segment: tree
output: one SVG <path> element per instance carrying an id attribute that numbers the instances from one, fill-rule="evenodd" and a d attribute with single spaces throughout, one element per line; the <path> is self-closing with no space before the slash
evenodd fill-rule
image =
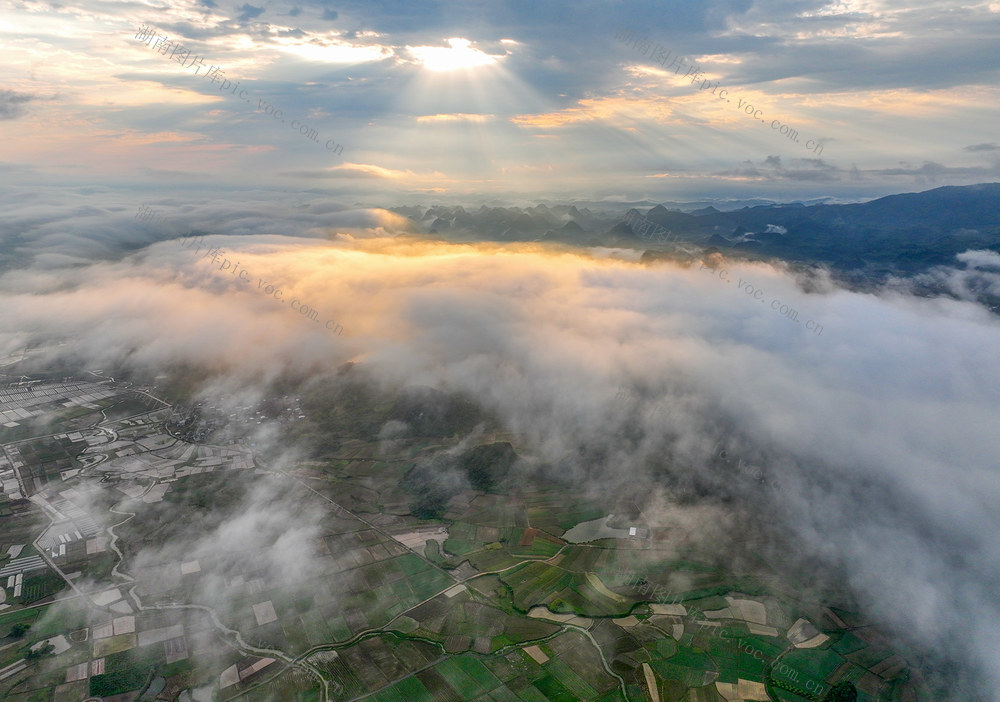
<path id="1" fill-rule="evenodd" d="M 459 462 L 465 470 L 470 482 L 475 489 L 485 492 L 489 491 L 506 478 L 511 468 L 518 458 L 510 442 L 497 442 L 491 444 L 478 446 L 465 453 Z"/>
<path id="2" fill-rule="evenodd" d="M 38 659 L 53 652 L 55 648 L 54 645 L 46 643 L 45 645 L 35 649 L 35 650 L 28 649 L 24 654 L 25 660 L 31 660 Z"/>
<path id="3" fill-rule="evenodd" d="M 841 682 L 832 687 L 823 700 L 823 702 L 856 702 L 858 697 L 858 693 L 852 682 Z"/>
<path id="4" fill-rule="evenodd" d="M 13 625 L 10 631 L 9 636 L 15 638 L 19 638 L 23 637 L 30 627 L 30 624 L 24 623 L 18 623 Z"/>

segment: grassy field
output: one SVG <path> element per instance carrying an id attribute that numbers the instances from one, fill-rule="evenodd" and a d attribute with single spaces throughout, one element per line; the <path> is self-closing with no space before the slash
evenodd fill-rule
<path id="1" fill-rule="evenodd" d="M 610 596 L 590 582 L 594 574 L 569 572 L 558 567 L 539 562 L 534 562 L 512 569 L 500 575 L 500 579 L 510 588 L 513 606 L 521 612 L 526 612 L 536 605 L 547 605 L 554 611 L 575 613 L 584 616 L 610 616 L 628 613 L 634 600 L 617 596 Z"/>
<path id="2" fill-rule="evenodd" d="M 526 700 L 575 702 L 580 700 L 610 702 L 620 700 L 616 681 L 603 671 L 593 649 L 589 644 L 581 646 L 584 637 L 572 633 L 558 636 L 542 648 L 551 658 L 541 665 L 519 648 L 506 654 L 480 657 L 468 655 L 454 656 L 365 698 L 372 701 L 384 702 L 446 700 L 481 700 L 522 702 Z"/>
<path id="3" fill-rule="evenodd" d="M 198 585 L 223 576 L 229 606 L 219 616 L 251 642 L 276 647 L 292 655 L 320 646 L 308 659 L 332 681 L 332 698 L 388 701 L 622 700 L 618 680 L 605 671 L 600 653 L 626 681 L 631 699 L 649 699 L 642 663 L 653 669 L 663 702 L 720 702 L 712 681 L 744 678 L 783 687 L 782 699 L 801 702 L 805 681 L 824 681 L 845 660 L 870 666 L 891 654 L 849 634 L 833 634 L 831 647 L 789 652 L 785 637 L 753 636 L 741 621 L 708 628 L 704 611 L 728 607 L 723 595 L 768 595 L 718 566 L 697 563 L 697 555 L 681 554 L 652 528 L 648 539 L 598 539 L 582 545 L 563 542 L 565 532 L 577 524 L 615 514 L 617 527 L 642 521 L 612 500 L 600 505 L 567 489 L 517 483 L 507 493 L 460 488 L 443 504 L 444 519 L 420 519 L 406 511 L 414 496 L 399 485 L 412 466 L 459 443 L 460 434 L 410 436 L 402 440 L 396 458 L 387 456 L 377 434 L 386 417 L 403 416 L 417 423 L 426 406 L 420 396 L 395 408 L 361 384 L 330 398 L 312 394 L 304 406 L 309 418 L 288 431 L 317 431 L 317 449 L 293 468 L 294 476 L 358 517 L 334 507 L 287 477 L 208 472 L 172 482 L 162 502 L 148 505 L 118 529 L 127 572 L 142 547 L 196 540 L 238 514 L 249 492 L 262 486 L 326 512 L 314 541 L 316 572 L 308 582 L 284 583 L 255 567 L 263 547 L 251 541 L 214 561 L 200 555 L 200 572 L 181 576 L 176 559 L 141 569 L 140 590 L 150 589 L 149 602 L 198 597 Z M 93 656 L 106 657 L 106 673 L 62 690 L 68 700 L 91 694 L 111 696 L 143 687 L 152 674 L 182 676 L 206 685 L 243 656 L 232 651 L 208 667 L 194 658 L 167 666 L 162 645 L 136 649 L 136 633 L 85 642 L 25 673 L 35 687 L 15 698 L 54 700 L 50 689 L 64 682 L 66 667 Z M 318 700 L 320 691 L 311 675 L 276 666 L 219 694 L 219 699 Z M 50 607 L 0 614 L 0 635 L 19 622 L 32 624 L 23 640 L 5 640 L 7 663 L 17 659 L 23 647 L 48 635 L 82 629 L 96 622 L 41 617 Z M 25 443 L 23 449 L 48 479 L 73 462 L 78 443 L 44 439 Z M 0 554 L 11 544 L 30 544 L 45 520 L 30 506 L 22 515 L 13 504 L 0 504 L 4 520 Z M 590 639 L 567 626 L 525 615 L 535 605 L 590 618 Z M 782 632 L 794 620 L 792 604 L 767 596 L 768 623 Z M 649 605 L 668 592 L 689 608 L 687 616 L 653 615 Z M 90 578 L 105 579 L 114 557 L 108 552 L 74 566 Z M 59 583 L 50 576 L 34 576 L 25 582 L 25 599 L 44 597 Z M 447 542 L 422 544 L 414 535 L 430 525 L 448 528 Z M 137 617 L 138 632 L 170 624 L 170 614 L 160 612 Z M 145 408 L 132 400 L 113 399 L 112 416 L 125 416 Z M 278 620 L 259 625 L 251 607 L 268 601 Z M 65 428 L 94 412 L 58 413 Z M 145 430 L 137 421 L 120 435 L 139 438 Z M 421 558 L 386 534 L 396 534 L 427 557 Z M 476 570 L 499 573 L 475 578 Z"/>
<path id="4" fill-rule="evenodd" d="M 145 687 L 152 678 L 153 674 L 153 668 L 134 667 L 91 677 L 89 688 L 91 696 L 105 697 L 120 694 Z"/>

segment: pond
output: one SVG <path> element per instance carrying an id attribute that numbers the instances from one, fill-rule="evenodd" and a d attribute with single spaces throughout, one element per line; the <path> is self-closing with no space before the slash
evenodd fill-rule
<path id="1" fill-rule="evenodd" d="M 562 538 L 571 543 L 583 543 L 602 538 L 626 538 L 630 535 L 628 529 L 611 528 L 608 523 L 616 515 L 612 514 L 602 518 L 579 523 L 565 533 Z"/>

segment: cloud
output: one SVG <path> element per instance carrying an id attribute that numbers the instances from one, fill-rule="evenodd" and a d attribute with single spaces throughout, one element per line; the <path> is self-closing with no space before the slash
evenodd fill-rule
<path id="1" fill-rule="evenodd" d="M 72 337 L 72 354 L 95 365 L 118 363 L 154 368 L 177 363 L 220 369 L 232 388 L 307 369 L 320 375 L 355 360 L 384 388 L 424 385 L 464 392 L 503 420 L 540 473 L 590 491 L 598 500 L 627 486 L 656 519 L 670 520 L 675 500 L 697 501 L 729 515 L 718 533 L 733 537 L 702 545 L 718 559 L 749 564 L 759 554 L 792 571 L 813 557 L 826 563 L 810 580 L 849 585 L 871 615 L 930 652 L 946 652 L 962 668 L 956 678 L 1000 685 L 1000 671 L 992 654 L 1000 644 L 1000 606 L 991 590 L 1000 574 L 999 516 L 993 507 L 1000 498 L 1000 478 L 988 457 L 1000 454 L 995 388 L 1000 384 L 1000 323 L 971 301 L 915 298 L 890 289 L 879 295 L 847 292 L 822 275 L 807 280 L 769 264 L 727 262 L 727 280 L 701 266 L 641 265 L 602 251 L 599 256 L 529 245 L 455 245 L 406 239 L 304 238 L 239 234 L 237 230 L 275 228 L 282 219 L 229 214 L 234 232 L 209 238 L 253 277 L 250 286 L 174 241 L 157 243 L 117 260 L 52 271 L 48 260 L 0 276 L 0 352 L 10 352 L 33 340 Z M 344 336 L 332 336 L 257 289 L 260 278 L 344 325 Z M 718 442 L 765 470 L 764 488 L 712 459 Z M 997 261 L 993 253 L 971 252 L 963 258 L 981 273 Z M 654 403 L 682 409 L 666 422 L 643 410 Z M 211 537 L 224 540 L 243 529 L 241 521 Z M 796 321 L 780 313 L 773 301 L 799 311 Z M 805 329 L 807 319 L 823 325 L 820 336 Z M 631 400 L 615 401 L 620 387 L 630 388 Z M 67 352 L 52 346 L 44 358 Z M 762 302 L 744 290 L 762 290 Z"/>
<path id="2" fill-rule="evenodd" d="M 882 621 L 929 647 L 943 646 L 981 680 L 1000 681 L 1000 672 L 990 654 L 1000 643 L 1000 607 L 990 591 L 1000 571 L 997 471 L 983 457 L 1000 453 L 994 389 L 1000 381 L 1000 324 L 978 306 L 966 302 L 850 293 L 819 277 L 805 294 L 796 277 L 769 265 L 729 262 L 728 276 L 767 292 L 764 303 L 698 266 L 646 265 L 530 246 L 454 245 L 383 239 L 323 242 L 231 235 L 210 240 L 252 275 L 253 285 L 243 287 L 217 265 L 165 241 L 117 263 L 102 263 L 56 274 L 40 270 L 10 272 L 1 279 L 6 314 L 0 332 L 6 352 L 24 343 L 25 334 L 72 336 L 74 352 L 94 363 L 191 364 L 222 368 L 235 379 L 274 378 L 295 368 L 332 369 L 357 358 L 387 387 L 422 384 L 463 391 L 497 414 L 531 452 L 535 465 L 600 496 L 628 483 L 640 494 L 728 501 L 730 520 L 743 537 L 715 555 L 743 563 L 751 549 L 794 567 L 798 555 L 820 555 Z M 331 337 L 254 288 L 259 277 L 343 323 L 349 334 Z M 721 441 L 734 454 L 752 457 L 783 488 L 777 493 L 745 484 L 712 461 L 712 446 Z M 650 402 L 684 408 L 666 426 L 641 411 Z M 260 525 L 250 517 L 214 534 L 215 541 Z M 799 323 L 778 313 L 766 301 L 775 299 L 799 311 Z M 634 397 L 623 405 L 613 399 L 621 386 L 632 388 Z M 803 328 L 807 318 L 823 324 L 820 337 Z"/>
<path id="3" fill-rule="evenodd" d="M 418 123 L 446 123 L 459 121 L 479 123 L 486 122 L 492 120 L 495 116 L 490 114 L 452 113 L 448 114 L 420 115 L 415 118 Z"/>
<path id="4" fill-rule="evenodd" d="M 337 11 L 328 8 L 324 8 L 322 15 L 322 19 L 328 21 L 333 21 L 337 19 L 339 15 Z"/>
<path id="5" fill-rule="evenodd" d="M 161 626 L 183 625 L 187 644 L 201 670 L 221 670 L 232 662 L 230 649 L 219 646 L 219 635 L 233 643 L 230 633 L 221 634 L 215 623 L 240 631 L 239 639 L 252 645 L 275 646 L 273 635 L 253 626 L 253 604 L 267 602 L 281 613 L 289 601 L 313 606 L 315 599 L 332 608 L 353 586 L 353 573 L 320 545 L 331 524 L 329 508 L 322 498 L 289 476 L 272 473 L 256 476 L 252 470 L 195 474 L 192 479 L 161 483 L 171 494 L 164 502 L 136 505 L 114 487 L 99 488 L 94 482 L 78 482 L 64 495 L 78 509 L 91 514 L 106 514 L 111 503 L 120 522 L 125 515 L 133 515 L 116 526 L 115 532 L 124 555 L 111 579 L 96 581 L 86 576 L 75 581 L 75 588 L 91 597 L 109 590 L 109 583 L 127 593 L 147 614 L 154 611 Z M 57 627 L 76 620 L 94 625 L 110 623 L 115 614 L 85 605 L 83 600 L 74 599 L 57 605 L 43 616 Z M 263 454 L 274 452 L 268 461 L 270 471 L 286 470 L 297 458 L 286 446 L 281 451 L 275 432 L 259 431 L 251 438 Z M 178 506 L 174 499 L 186 504 L 183 520 L 177 520 Z"/>
<path id="6" fill-rule="evenodd" d="M 85 172 L 98 158 L 111 180 L 130 180 L 138 163 L 176 171 L 202 171 L 204 181 L 266 182 L 266 173 L 322 170 L 322 154 L 303 151 L 299 133 L 277 120 L 268 128 L 250 106 L 202 77 L 211 65 L 222 67 L 226 80 L 281 106 L 286 117 L 323 113 L 308 125 L 342 143 L 369 143 L 366 161 L 417 171 L 428 162 L 472 191 L 520 191 L 520 196 L 606 197 L 609 187 L 637 200 L 648 194 L 648 172 L 686 173 L 673 183 L 693 197 L 765 188 L 765 195 L 861 197 L 883 195 L 912 180 L 956 184 L 996 178 L 992 151 L 975 148 L 994 143 L 978 112 L 998 99 L 987 45 L 998 16 L 984 6 L 922 5 L 906 12 L 883 5 L 857 7 L 719 2 L 704 10 L 671 7 L 669 24 L 650 5 L 634 5 L 625 12 L 594 4 L 570 16 L 542 6 L 443 6 L 439 3 L 330 3 L 223 6 L 210 0 L 185 7 L 163 6 L 156 27 L 206 61 L 199 75 L 130 39 L 89 45 L 88 56 L 109 69 L 91 74 L 74 67 L 74 49 L 24 24 L 9 47 L 7 86 L 22 93 L 58 94 L 64 125 L 45 137 L 21 124 L 5 160 L 36 165 L 50 177 Z M 787 164 L 797 148 L 731 105 L 694 88 L 684 74 L 666 70 L 613 38 L 619 25 L 649 29 L 650 40 L 698 62 L 733 92 L 799 130 L 804 139 L 819 138 L 837 172 L 744 177 L 723 175 L 727 165 L 780 152 Z M 195 136 L 186 148 L 122 150 L 109 155 L 92 136 L 96 124 L 103 134 L 174 131 Z M 496 115 L 483 124 L 484 139 L 412 138 L 411 130 L 435 115 Z M 577 167 L 536 179 L 498 182 L 516 160 L 525 164 L 574 163 Z M 68 20 L 67 32 L 81 36 L 87 21 L 46 6 L 38 11 L 46 21 Z M 421 69 L 470 67 L 468 90 Z M 181 91 L 220 103 L 209 120 L 200 101 L 179 102 Z M 845 50 L 854 30 L 869 32 L 864 51 Z M 930 151 L 924 135 L 933 133 L 952 160 Z M 173 98 L 139 81 L 172 86 Z M 372 142 L 364 134 L 377 124 L 381 138 Z M 945 168 L 919 173 L 925 160 Z M 983 163 L 965 163 L 959 157 L 977 154 Z M 900 159 L 915 165 L 896 171 Z M 406 48 L 432 52 L 421 58 Z M 18 115 L 25 104 L 7 104 Z M 110 9 L 102 21 L 119 20 Z"/>
<path id="7" fill-rule="evenodd" d="M 353 178 L 398 179 L 414 175 L 410 172 L 395 170 L 371 164 L 349 163 L 343 163 L 329 168 L 323 171 L 317 171 L 313 177 L 338 178 Z"/>
<path id="8" fill-rule="evenodd" d="M 472 42 L 467 39 L 455 37 L 447 39 L 448 47 L 428 46 L 407 46 L 406 48 L 415 58 L 417 62 L 425 68 L 432 71 L 450 71 L 492 65 L 504 58 L 507 54 L 490 55 L 477 48 L 472 47 Z"/>
<path id="9" fill-rule="evenodd" d="M 970 267 L 974 269 L 988 269 L 992 268 L 996 269 L 1000 269 L 1000 253 L 988 250 L 971 250 L 957 255 L 956 258 Z"/>
<path id="10" fill-rule="evenodd" d="M 286 479 L 268 479 L 251 481 L 244 478 L 233 481 L 238 488 L 228 504 L 220 504 L 209 514 L 195 514 L 189 523 L 176 525 L 170 537 L 140 550 L 123 567 L 139 581 L 141 590 L 155 588 L 161 564 L 176 567 L 183 561 L 198 561 L 203 565 L 196 589 L 189 595 L 190 601 L 232 611 L 233 601 L 240 598 L 227 596 L 227 583 L 250 572 L 265 579 L 267 588 L 276 588 L 292 594 L 313 587 L 311 581 L 323 575 L 325 564 L 318 563 L 315 543 L 324 520 L 324 511 L 308 493 Z M 170 509 L 165 502 L 154 506 L 142 506 L 147 517 L 154 517 L 157 512 L 164 512 L 163 520 Z"/>
<path id="11" fill-rule="evenodd" d="M 1000 150 L 1000 145 L 994 142 L 982 143 L 964 147 L 965 151 L 973 152 L 996 151 Z"/>
<path id="12" fill-rule="evenodd" d="M 49 264 L 61 266 L 116 258 L 163 240 L 194 232 L 211 232 L 219 236 L 257 234 L 279 235 L 307 239 L 327 239 L 342 231 L 358 236 L 366 227 L 395 235 L 413 229 L 409 220 L 384 210 L 355 208 L 310 196 L 289 213 L 285 204 L 274 202 L 271 196 L 262 196 L 259 203 L 248 202 L 233 192 L 215 192 L 200 202 L 184 201 L 183 206 L 176 200 L 147 193 L 125 202 L 111 200 L 100 207 L 74 207 L 73 200 L 79 194 L 69 193 L 61 205 L 48 200 L 45 206 L 16 190 L 0 191 L 0 204 L 8 208 L 9 222 L 0 228 L 0 272 L 10 268 Z M 147 205 L 160 215 L 154 222 L 135 219 L 140 205 Z M 59 197 L 54 191 L 49 191 L 46 197 Z M 176 179 L 180 174 L 168 174 L 163 176 Z M 26 177 L 32 175 L 30 170 L 22 169 Z"/>
<path id="13" fill-rule="evenodd" d="M 24 103 L 39 99 L 38 96 L 26 93 L 22 93 L 11 90 L 0 90 L 0 120 L 12 120 L 25 115 Z"/>
<path id="14" fill-rule="evenodd" d="M 4 190 L 0 201 L 11 215 L 0 232 L 0 252 L 7 257 L 0 281 L 0 355 L 42 342 L 39 362 L 71 361 L 92 367 L 158 368 L 180 366 L 213 370 L 212 388 L 247 388 L 264 393 L 270 380 L 331 373 L 352 362 L 388 392 L 410 385 L 427 385 L 472 396 L 513 432 L 538 475 L 583 486 L 599 501 L 628 488 L 655 519 L 676 520 L 679 501 L 727 515 L 710 544 L 697 539 L 707 517 L 689 518 L 692 537 L 714 558 L 740 565 L 762 557 L 786 573 L 815 558 L 809 578 L 817 587 L 848 585 L 871 616 L 934 655 L 946 652 L 957 680 L 973 680 L 981 690 L 1000 684 L 994 652 L 1000 645 L 1000 605 L 991 589 L 1000 575 L 999 479 L 991 457 L 1000 454 L 996 389 L 1000 381 L 1000 323 L 971 299 L 924 299 L 894 288 L 860 293 L 843 290 L 822 273 L 807 277 L 770 264 L 725 262 L 729 282 L 702 266 L 642 265 L 613 250 L 569 250 L 529 244 L 463 245 L 387 236 L 407 232 L 405 219 L 386 211 L 337 203 L 326 191 L 292 197 L 257 191 L 182 201 L 150 191 L 142 201 L 163 214 L 162 222 L 143 224 L 118 192 L 87 189 L 56 198 Z M 955 290 L 997 284 L 997 252 L 973 249 L 939 274 L 953 277 Z M 202 253 L 181 247 L 178 236 L 194 230 L 251 276 L 244 283 Z M 717 444 L 763 468 L 768 483 L 749 482 L 712 458 Z M 294 298 L 345 327 L 338 337 L 288 308 Z M 277 529 L 256 517 L 205 532 L 221 543 L 248 528 Z M 666 422 L 645 410 L 657 404 L 680 410 Z M 796 310 L 798 322 L 780 313 L 780 304 Z M 356 172 L 378 172 L 371 164 L 351 164 Z M 808 320 L 823 325 L 819 336 L 804 327 Z M 620 387 L 630 389 L 630 400 L 615 401 Z M 800 167 L 774 159 L 768 169 Z M 762 301 L 743 290 L 762 290 Z M 800 166 L 823 168 L 815 159 Z"/>
<path id="15" fill-rule="evenodd" d="M 246 22 L 260 16 L 264 11 L 264 7 L 255 7 L 248 3 L 236 9 L 240 11 L 238 18 L 239 22 Z"/>
<path id="16" fill-rule="evenodd" d="M 657 97 L 604 97 L 580 99 L 575 105 L 551 112 L 536 114 L 522 114 L 511 117 L 510 121 L 517 126 L 548 129 L 572 126 L 579 123 L 602 122 L 611 125 L 633 124 L 637 119 L 645 119 L 658 124 L 679 123 L 684 119 L 677 111 L 675 106 Z"/>
<path id="17" fill-rule="evenodd" d="M 1000 253 L 988 250 L 969 250 L 956 255 L 956 259 L 965 267 L 937 266 L 921 274 L 905 279 L 891 279 L 888 285 L 907 294 L 926 294 L 926 291 L 937 291 L 944 290 L 958 299 L 970 301 L 986 301 L 992 303 L 994 311 L 1000 311 Z"/>
<path id="18" fill-rule="evenodd" d="M 746 160 L 737 167 L 716 171 L 716 175 L 731 178 L 744 178 L 763 181 L 815 182 L 878 181 L 887 177 L 904 178 L 908 181 L 923 184 L 939 184 L 957 178 L 964 182 L 985 181 L 1000 177 L 1000 162 L 987 166 L 970 166 L 953 167 L 930 161 L 917 165 L 902 163 L 897 167 L 890 168 L 860 169 L 856 167 L 844 168 L 824 159 L 812 158 L 792 158 L 787 166 L 779 156 L 770 155 L 759 165 L 751 160 Z"/>
<path id="19" fill-rule="evenodd" d="M 809 158 L 801 158 L 789 159 L 789 165 L 785 165 L 780 156 L 771 155 L 767 157 L 760 166 L 749 160 L 745 161 L 737 167 L 719 171 L 718 175 L 740 178 L 750 178 L 764 180 L 812 181 L 821 182 L 835 182 L 845 177 L 845 173 L 840 169 L 832 164 L 821 159 Z"/>
<path id="20" fill-rule="evenodd" d="M 346 163 L 320 170 L 290 171 L 281 173 L 290 177 L 319 180 L 334 179 L 355 182 L 360 180 L 377 181 L 396 184 L 407 189 L 417 190 L 422 186 L 437 186 L 456 181 L 444 178 L 443 174 L 437 172 L 427 173 L 416 173 L 412 171 L 403 171 L 370 164 Z"/>

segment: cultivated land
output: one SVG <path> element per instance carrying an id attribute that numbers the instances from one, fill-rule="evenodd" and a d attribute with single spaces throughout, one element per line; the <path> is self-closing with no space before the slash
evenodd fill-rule
<path id="1" fill-rule="evenodd" d="M 498 489 L 517 438 L 490 433 L 459 462 L 474 487 L 440 492 L 419 468 L 459 443 L 462 408 L 437 417 L 438 429 L 394 442 L 390 451 L 370 431 L 385 408 L 362 393 L 335 397 L 326 407 L 289 395 L 259 407 L 176 406 L 152 386 L 137 387 L 92 373 L 90 378 L 24 378 L 0 388 L 0 597 L 0 697 L 7 700 L 176 699 L 187 689 L 221 700 L 660 700 L 664 701 L 821 700 L 837 682 L 852 681 L 862 702 L 932 700 L 905 659 L 853 613 L 796 599 L 777 577 L 739 576 L 693 558 L 676 534 L 613 500 L 601 505 L 572 490 L 523 479 Z M 308 557 L 282 571 L 264 566 L 282 547 L 281 535 L 253 528 L 227 540 L 205 541 L 233 521 L 250 495 L 262 492 L 320 518 L 310 524 Z M 246 439 L 248 428 L 271 424 L 299 439 L 318 425 L 315 415 L 326 421 L 323 451 L 278 469 Z M 562 538 L 573 526 L 609 517 L 607 536 L 576 544 Z M 419 417 L 409 398 L 392 409 Z"/>

